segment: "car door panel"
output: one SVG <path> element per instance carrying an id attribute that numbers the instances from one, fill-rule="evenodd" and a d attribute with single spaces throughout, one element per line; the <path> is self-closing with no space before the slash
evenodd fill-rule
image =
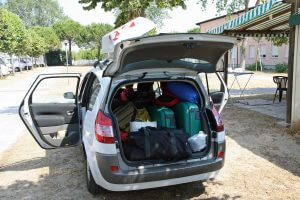
<path id="1" fill-rule="evenodd" d="M 54 103 L 52 104 L 34 104 L 30 105 L 31 110 L 33 114 L 35 120 L 39 126 L 40 127 L 58 126 L 59 125 L 77 123 L 78 121 L 78 112 L 75 104 L 58 104 Z"/>
<path id="2" fill-rule="evenodd" d="M 78 87 L 80 79 L 80 74 L 47 74 L 43 75 L 39 75 L 25 96 L 20 106 L 19 113 L 21 118 L 29 131 L 37 142 L 42 148 L 49 149 L 76 145 L 80 140 L 80 123 L 79 109 L 77 95 Z M 61 94 L 65 88 L 62 84 L 62 80 L 66 80 L 66 88 L 68 88 L 69 80 L 75 78 L 77 81 L 70 83 L 76 83 L 72 87 L 76 88 L 75 100 L 63 99 L 63 101 L 57 101 L 57 97 L 66 98 Z M 42 96 L 37 102 L 33 101 L 33 96 L 40 83 L 50 78 L 54 83 L 52 84 L 46 84 L 39 90 L 37 97 Z M 47 94 L 47 90 L 50 94 L 44 96 L 39 94 Z M 45 98 L 45 103 L 40 103 L 39 101 L 43 101 Z M 57 86 L 55 82 L 59 83 Z"/>

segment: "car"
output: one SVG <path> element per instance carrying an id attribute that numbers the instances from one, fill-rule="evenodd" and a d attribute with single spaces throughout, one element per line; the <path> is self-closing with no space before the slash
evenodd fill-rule
<path id="1" fill-rule="evenodd" d="M 33 64 L 31 60 L 31 58 L 21 58 L 20 61 L 21 64 L 24 65 L 24 69 L 27 70 L 31 70 L 33 68 Z"/>
<path id="2" fill-rule="evenodd" d="M 17 72 L 19 72 L 25 70 L 25 65 L 22 61 L 21 63 L 20 60 L 16 57 L 12 57 L 14 58 L 8 58 L 7 60 L 10 64 L 11 62 L 12 67 L 12 71 L 13 69 Z"/>
<path id="3" fill-rule="evenodd" d="M 4 59 L 0 58 L 0 77 L 9 75 L 10 73 L 10 68 L 4 61 Z"/>
<path id="4" fill-rule="evenodd" d="M 163 34 L 154 36 L 133 38 L 121 42 L 116 45 L 112 59 L 101 62 L 97 62 L 92 70 L 85 75 L 81 82 L 81 74 L 72 73 L 44 74 L 38 76 L 28 91 L 19 108 L 19 115 L 29 131 L 42 149 L 54 149 L 75 146 L 81 146 L 85 156 L 86 175 L 88 191 L 96 195 L 104 190 L 115 191 L 129 191 L 174 185 L 214 178 L 223 166 L 225 159 L 225 135 L 224 124 L 220 115 L 228 99 L 228 94 L 226 86 L 219 71 L 224 67 L 223 55 L 237 43 L 237 39 L 233 37 L 216 35 L 188 33 L 184 34 Z M 201 120 L 202 128 L 206 135 L 205 147 L 201 152 L 193 153 L 191 157 L 178 160 L 147 159 L 135 160 L 129 159 L 124 149 L 126 144 L 122 141 L 122 131 L 119 127 L 120 122 L 112 107 L 120 91 L 124 91 L 125 87 L 132 85 L 136 95 L 142 94 L 138 90 L 139 84 L 149 83 L 154 84 L 155 96 L 161 95 L 161 83 L 186 83 L 195 90 L 199 98 L 197 120 Z M 224 90 L 209 92 L 209 81 L 202 79 L 203 75 L 208 76 L 213 73 L 221 83 Z"/>

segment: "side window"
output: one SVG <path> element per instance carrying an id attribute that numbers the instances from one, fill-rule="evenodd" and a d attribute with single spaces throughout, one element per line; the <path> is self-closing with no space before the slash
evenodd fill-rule
<path id="1" fill-rule="evenodd" d="M 200 77 L 203 82 L 203 84 L 208 94 L 210 94 L 214 92 L 220 92 L 222 88 L 222 83 L 216 73 L 202 73 L 201 72 Z"/>
<path id="2" fill-rule="evenodd" d="M 32 103 L 75 103 L 75 95 L 77 94 L 77 90 L 78 78 L 68 78 L 62 77 L 60 78 L 48 78 L 44 79 L 40 82 L 35 90 L 32 95 Z"/>
<path id="3" fill-rule="evenodd" d="M 94 105 L 96 101 L 98 95 L 100 91 L 101 87 L 99 80 L 96 77 L 92 85 L 89 99 L 87 109 L 91 111 L 92 111 Z"/>

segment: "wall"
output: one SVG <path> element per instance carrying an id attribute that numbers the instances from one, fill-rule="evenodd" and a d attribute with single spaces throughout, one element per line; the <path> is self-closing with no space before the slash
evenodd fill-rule
<path id="1" fill-rule="evenodd" d="M 280 47 L 278 47 L 278 57 L 272 57 L 272 43 L 268 41 L 264 38 L 260 41 L 259 45 L 257 41 L 253 38 L 249 37 L 250 38 L 245 38 L 247 39 L 246 56 L 246 66 L 255 63 L 256 60 L 259 60 L 259 58 L 256 58 L 257 48 L 259 46 L 264 45 L 266 46 L 266 57 L 261 58 L 262 62 L 266 68 L 270 69 L 274 68 L 275 65 L 283 62 L 288 63 L 288 55 L 286 55 L 286 49 L 288 52 L 288 45 L 284 45 Z M 227 22 L 227 21 L 226 17 L 222 17 L 211 21 L 205 22 L 200 24 L 200 31 L 201 33 L 205 33 L 210 29 L 214 28 Z M 239 45 L 236 50 L 234 50 L 230 51 L 229 56 L 229 66 L 235 67 L 239 67 L 241 63 L 241 50 L 240 45 Z M 254 46 L 255 48 L 255 56 L 254 58 L 250 58 L 250 46 Z M 232 16 L 232 18 L 238 17 L 238 16 L 242 14 L 243 13 L 239 13 Z"/>

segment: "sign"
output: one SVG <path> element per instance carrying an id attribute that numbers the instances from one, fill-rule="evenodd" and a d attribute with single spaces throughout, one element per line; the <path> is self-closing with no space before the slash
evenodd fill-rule
<path id="1" fill-rule="evenodd" d="M 295 14 L 291 16 L 289 20 L 289 23 L 291 26 L 300 25 L 300 14 Z"/>
<path id="2" fill-rule="evenodd" d="M 124 40 L 125 40 L 136 37 L 142 36 L 148 32 L 156 27 L 156 26 L 152 21 L 142 17 L 138 17 L 128 22 L 122 26 L 103 36 L 102 39 L 102 48 L 104 53 L 112 53 L 116 44 Z"/>

